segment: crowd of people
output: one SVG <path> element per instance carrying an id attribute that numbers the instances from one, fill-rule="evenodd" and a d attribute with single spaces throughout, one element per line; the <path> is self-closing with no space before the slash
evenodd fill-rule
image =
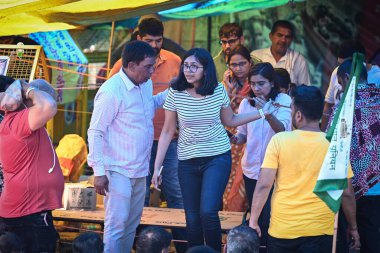
<path id="1" fill-rule="evenodd" d="M 176 252 L 322 252 L 331 252 L 333 246 L 334 214 L 329 208 L 313 191 L 329 145 L 324 132 L 328 127 L 349 81 L 354 53 L 366 53 L 358 41 L 348 41 L 342 44 L 338 55 L 339 65 L 332 75 L 329 90 L 324 98 L 320 89 L 311 84 L 306 59 L 290 47 L 295 35 L 293 25 L 285 20 L 275 21 L 269 35 L 271 47 L 250 52 L 243 46 L 244 38 L 241 27 L 235 23 L 224 24 L 219 31 L 221 50 L 215 58 L 204 48 L 192 48 L 181 57 L 162 48 L 164 28 L 162 22 L 153 17 L 140 21 L 136 38 L 125 46 L 120 60 L 115 63 L 109 78 L 99 89 L 94 99 L 94 108 L 88 132 L 89 155 L 88 164 L 94 171 L 94 186 L 98 194 L 104 195 L 105 219 L 103 243 L 98 234 L 90 233 L 81 234 L 73 243 L 73 252 L 103 252 L 107 253 L 132 252 L 144 205 L 149 206 L 149 185 L 161 189 L 169 208 L 185 209 L 186 229 L 172 229 L 172 234 L 162 228 L 150 227 L 143 229 L 137 236 L 135 252 L 168 252 L 171 240 L 186 240 L 188 244 L 176 243 Z M 60 208 L 64 184 L 62 172 L 50 139 L 44 126 L 56 114 L 57 106 L 53 88 L 41 79 L 29 83 L 1 76 L 0 110 L 5 112 L 0 125 L 0 160 L 4 177 L 4 185 L 0 197 L 0 252 L 55 252 L 57 236 L 53 223 L 52 210 Z M 338 252 L 346 252 L 350 249 L 373 253 L 380 252 L 380 183 L 378 149 L 374 148 L 380 143 L 380 116 L 366 113 L 379 107 L 380 67 L 366 63 L 361 72 L 356 103 L 350 166 L 348 166 L 347 187 L 343 192 L 338 237 Z M 227 242 L 222 248 L 221 224 L 218 212 L 223 209 L 223 195 L 231 175 L 243 186 L 251 216 L 248 224 L 236 227 L 228 233 Z M 365 145 L 371 141 L 372 149 Z M 364 156 L 359 150 L 365 150 Z"/>

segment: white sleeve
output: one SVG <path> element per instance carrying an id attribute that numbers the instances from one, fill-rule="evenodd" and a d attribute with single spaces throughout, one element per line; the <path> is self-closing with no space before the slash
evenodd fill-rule
<path id="1" fill-rule="evenodd" d="M 326 102 L 330 104 L 335 104 L 335 98 L 334 96 L 336 87 L 339 87 L 336 85 L 339 85 L 337 78 L 337 69 L 339 68 L 335 68 L 331 75 L 328 89 L 325 96 L 325 102 Z"/>
<path id="2" fill-rule="evenodd" d="M 88 131 L 88 136 L 89 152 L 87 160 L 88 160 L 88 165 L 93 168 L 95 176 L 101 176 L 105 175 L 105 171 L 103 157 L 103 147 L 104 142 L 103 140 L 109 125 L 111 124 L 116 117 L 118 113 L 118 102 L 113 95 L 109 92 L 104 92 L 101 90 L 99 90 L 94 100 L 94 108 L 90 124 Z"/>

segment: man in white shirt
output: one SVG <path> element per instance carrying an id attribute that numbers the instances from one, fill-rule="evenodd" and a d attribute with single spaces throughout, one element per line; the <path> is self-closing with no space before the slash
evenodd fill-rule
<path id="1" fill-rule="evenodd" d="M 274 68 L 282 68 L 286 69 L 289 73 L 291 78 L 292 83 L 299 85 L 303 84 L 310 85 L 310 81 L 309 72 L 306 60 L 300 53 L 293 50 L 289 48 L 292 42 L 295 35 L 294 27 L 289 21 L 283 20 L 277 20 L 273 25 L 269 37 L 272 43 L 270 48 L 258 49 L 251 52 L 251 57 L 256 63 L 259 59 L 262 62 L 267 62 L 271 63 Z"/>
<path id="2" fill-rule="evenodd" d="M 148 176 L 150 153 L 153 141 L 153 119 L 155 110 L 163 105 L 167 92 L 163 92 L 153 96 L 152 82 L 150 78 L 153 72 L 156 59 L 156 51 L 147 43 L 140 41 L 133 41 L 124 48 L 122 56 L 122 67 L 118 73 L 104 83 L 98 91 L 94 100 L 94 109 L 88 133 L 89 150 L 88 163 L 93 169 L 95 177 L 94 184 L 97 193 L 105 196 L 105 224 L 104 233 L 105 253 L 119 253 L 130 252 L 132 248 L 136 229 L 139 224 L 144 204 L 146 182 L 144 177 Z"/>
<path id="3" fill-rule="evenodd" d="M 329 86 L 325 96 L 325 101 L 322 120 L 321 123 L 321 130 L 325 132 L 327 125 L 333 106 L 339 103 L 341 94 L 343 92 L 341 84 L 339 84 L 337 75 L 337 71 L 339 66 L 337 66 L 333 71 L 331 75 L 330 80 Z M 337 59 L 339 64 L 342 64 L 344 61 L 352 58 L 355 52 L 365 54 L 365 49 L 363 45 L 359 41 L 353 40 L 349 40 L 343 42 L 340 46 L 338 51 L 338 55 Z M 368 77 L 367 82 L 369 83 L 380 84 L 380 68 L 376 65 L 366 64 L 367 75 Z"/>

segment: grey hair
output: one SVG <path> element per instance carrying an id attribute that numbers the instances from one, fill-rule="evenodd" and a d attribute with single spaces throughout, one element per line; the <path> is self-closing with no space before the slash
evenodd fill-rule
<path id="1" fill-rule="evenodd" d="M 260 241 L 258 236 L 255 230 L 248 226 L 244 225 L 240 225 L 236 227 L 229 231 L 227 239 L 227 253 L 259 253 Z"/>

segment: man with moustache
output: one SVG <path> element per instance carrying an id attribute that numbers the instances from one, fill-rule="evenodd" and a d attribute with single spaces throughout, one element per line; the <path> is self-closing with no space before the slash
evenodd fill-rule
<path id="1" fill-rule="evenodd" d="M 234 49 L 239 45 L 243 45 L 244 39 L 242 28 L 236 23 L 226 23 L 219 29 L 219 39 L 220 37 L 219 43 L 222 48 L 218 55 L 213 58 L 215 65 L 217 73 L 217 78 L 220 83 L 223 79 L 225 71 L 228 69 L 227 64 L 227 58 L 230 53 Z"/>
<path id="2" fill-rule="evenodd" d="M 153 119 L 155 110 L 163 105 L 167 92 L 163 92 L 153 96 L 152 82 L 150 78 L 153 72 L 156 61 L 156 52 L 147 42 L 137 41 L 132 41 L 125 46 L 122 56 L 122 67 L 120 71 L 102 85 L 96 95 L 94 102 L 94 108 L 88 132 L 89 153 L 88 158 L 88 165 L 93 168 L 95 177 L 94 184 L 97 193 L 105 196 L 105 224 L 104 233 L 105 253 L 119 253 L 131 251 L 137 226 L 139 225 L 144 204 L 146 184 L 146 177 L 149 171 L 150 152 L 153 140 Z"/>
<path id="3" fill-rule="evenodd" d="M 322 115 L 324 99 L 319 89 L 313 86 L 302 85 L 295 88 L 291 105 L 292 111 L 292 123 L 295 130 L 276 134 L 269 143 L 266 152 L 252 202 L 250 225 L 260 235 L 261 231 L 258 225 L 258 219 L 274 183 L 271 208 L 271 215 L 268 240 L 268 253 L 287 252 L 311 252 L 330 253 L 333 245 L 334 219 L 334 214 L 326 204 L 313 191 L 329 145 L 324 133 L 319 129 L 319 122 Z M 348 223 L 348 231 L 352 239 L 352 249 L 357 250 L 360 246 L 360 242 L 356 218 L 356 204 L 351 179 L 353 175 L 352 168 L 348 168 L 347 188 L 342 193 L 342 207 Z"/>
<path id="4" fill-rule="evenodd" d="M 305 59 L 300 53 L 293 50 L 289 48 L 295 36 L 295 30 L 293 25 L 289 21 L 285 20 L 277 20 L 273 25 L 269 37 L 272 43 L 270 48 L 258 49 L 251 52 L 251 59 L 258 59 L 263 62 L 267 62 L 271 63 L 274 68 L 282 68 L 286 69 L 289 73 L 291 78 L 291 82 L 297 85 L 303 84 L 308 85 L 310 84 L 310 80 L 308 67 Z"/>
<path id="5" fill-rule="evenodd" d="M 181 60 L 177 55 L 166 50 L 162 49 L 164 28 L 163 23 L 159 20 L 155 18 L 146 18 L 141 21 L 138 26 L 138 31 L 137 40 L 147 42 L 155 50 L 156 54 L 155 68 L 151 77 L 153 84 L 153 95 L 161 92 L 168 88 L 171 80 L 177 76 L 180 70 Z M 171 142 L 167 151 L 163 165 L 162 178 L 162 191 L 169 208 L 183 209 L 183 201 L 178 179 L 177 136 Z M 152 149 L 148 176 L 146 178 L 146 185 L 145 206 L 149 206 L 150 191 L 149 191 L 154 168 L 154 163 L 157 151 L 159 137 L 164 123 L 165 113 L 163 109 L 158 109 L 155 115 L 153 123 L 154 125 L 154 139 Z M 173 238 L 179 240 L 185 240 L 185 231 L 182 229 L 173 229 Z M 113 67 L 110 74 L 110 78 L 121 69 L 121 59 Z M 186 252 L 185 244 L 178 243 L 176 246 L 178 253 Z"/>

